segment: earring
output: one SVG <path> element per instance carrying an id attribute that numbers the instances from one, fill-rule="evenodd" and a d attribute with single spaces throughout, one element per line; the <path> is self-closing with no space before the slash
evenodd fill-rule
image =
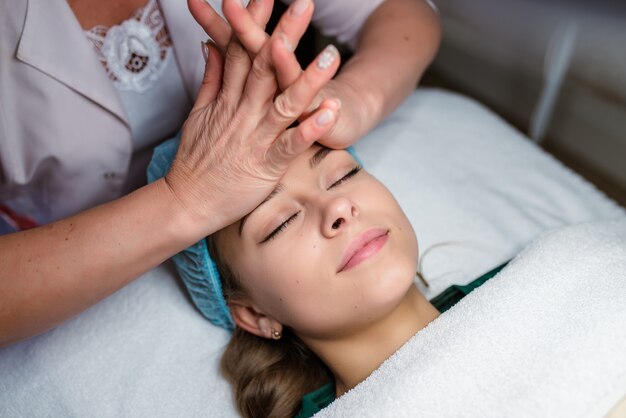
<path id="1" fill-rule="evenodd" d="M 272 328 L 272 338 L 275 340 L 280 340 L 282 336 L 282 332 L 278 330 L 276 330 Z"/>

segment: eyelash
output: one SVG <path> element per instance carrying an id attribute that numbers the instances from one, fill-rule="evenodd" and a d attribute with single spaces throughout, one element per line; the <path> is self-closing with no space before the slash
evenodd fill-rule
<path id="1" fill-rule="evenodd" d="M 298 211 L 292 215 L 275 229 L 266 237 L 261 241 L 261 244 L 265 243 L 273 239 L 274 238 L 287 227 L 290 223 L 294 221 L 300 213 L 302 211 Z"/>
<path id="2" fill-rule="evenodd" d="M 297 216 L 302 212 L 300 210 L 292 215 L 266 236 L 260 243 L 261 244 L 265 243 L 271 240 L 277 236 L 281 232 L 291 223 L 296 220 Z M 327 190 L 329 190 L 340 185 L 354 176 L 362 169 L 363 166 L 357 165 L 345 175 L 341 178 L 329 186 Z"/>
<path id="3" fill-rule="evenodd" d="M 348 180 L 359 172 L 362 168 L 362 166 L 358 165 L 357 165 L 349 172 L 330 186 L 328 189 L 329 190 L 339 185 Z"/>

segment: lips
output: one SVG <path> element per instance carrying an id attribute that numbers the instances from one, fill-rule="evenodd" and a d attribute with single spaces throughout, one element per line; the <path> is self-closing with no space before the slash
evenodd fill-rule
<path id="1" fill-rule="evenodd" d="M 388 237 L 388 229 L 374 228 L 362 233 L 355 238 L 349 245 L 344 253 L 339 271 L 340 272 L 348 270 L 354 267 L 374 255 L 377 254 L 387 241 Z"/>

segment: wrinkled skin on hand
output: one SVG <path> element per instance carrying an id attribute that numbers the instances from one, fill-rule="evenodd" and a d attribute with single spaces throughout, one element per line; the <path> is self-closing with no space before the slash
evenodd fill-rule
<path id="1" fill-rule="evenodd" d="M 189 0 L 190 8 L 196 19 L 203 27 L 209 36 L 215 41 L 219 48 L 224 49 L 230 40 L 231 34 L 235 34 L 250 56 L 258 54 L 268 40 L 268 36 L 264 30 L 265 24 L 271 13 L 272 0 L 250 1 L 247 9 L 239 6 L 238 0 L 223 0 L 223 10 L 226 21 L 207 4 L 199 4 L 194 0 Z M 350 85 L 344 80 L 330 80 L 319 91 L 303 113 L 302 118 L 305 118 L 321 106 L 325 99 L 334 98 L 338 99 L 342 105 L 342 111 L 333 127 L 318 141 L 328 147 L 336 149 L 343 149 L 353 144 L 363 131 L 362 127 L 370 125 L 367 120 L 369 113 L 362 96 L 356 87 Z M 296 59 L 288 59 L 276 64 L 281 69 L 276 73 L 280 89 L 285 89 L 299 77 L 302 71 Z M 278 25 L 274 33 L 279 32 L 287 35 L 292 39 L 291 33 L 295 28 L 288 26 L 288 19 L 282 19 Z M 312 1 L 311 3 L 308 12 L 312 13 Z M 291 11 L 296 4 L 292 4 Z M 293 42 L 294 49 L 297 43 Z"/>
<path id="2" fill-rule="evenodd" d="M 208 45 L 209 54 L 204 77 L 196 102 L 184 126 L 179 150 L 165 180 L 177 200 L 194 221 L 207 224 L 226 226 L 253 210 L 274 188 L 293 158 L 308 148 L 334 126 L 341 102 L 333 98 L 315 100 L 324 86 L 333 77 L 339 67 L 339 56 L 335 48 L 328 48 L 303 72 L 297 63 L 292 46 L 298 42 L 310 21 L 313 7 L 311 2 L 309 9 L 297 16 L 287 11 L 272 36 L 266 39 L 256 54 L 250 55 L 234 33 L 221 48 L 213 44 Z M 251 2 L 251 10 L 246 10 L 240 6 L 254 20 L 256 27 L 264 27 L 271 12 L 271 4 L 264 2 Z M 280 91 L 277 79 L 284 79 L 286 66 L 292 67 L 294 61 L 298 67 L 298 74 Z M 195 15 L 210 8 L 203 0 L 189 0 L 189 7 Z M 296 119 L 301 122 L 295 127 L 290 127 Z M 308 111 L 316 103 L 316 110 Z"/>

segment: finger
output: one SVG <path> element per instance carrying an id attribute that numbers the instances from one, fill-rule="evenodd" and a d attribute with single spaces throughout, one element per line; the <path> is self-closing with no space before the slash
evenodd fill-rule
<path id="1" fill-rule="evenodd" d="M 206 60 L 204 76 L 195 102 L 192 111 L 202 107 L 204 107 L 216 99 L 222 85 L 222 78 L 224 61 L 219 51 L 215 45 L 209 42 L 207 43 L 208 53 L 208 59 Z"/>
<path id="2" fill-rule="evenodd" d="M 271 62 L 273 63 L 279 88 L 284 91 L 299 78 L 303 71 L 296 57 L 292 52 L 289 44 L 286 49 L 277 43 L 272 45 L 270 53 L 271 57 Z"/>
<path id="3" fill-rule="evenodd" d="M 226 101 L 233 104 L 239 102 L 243 94 L 247 79 L 249 75 L 252 63 L 248 54 L 238 40 L 233 37 L 229 43 L 225 53 L 224 73 L 223 76 L 222 94 Z"/>
<path id="4" fill-rule="evenodd" d="M 334 125 L 337 119 L 338 109 L 333 100 L 329 100 L 328 103 L 323 103 L 320 108 L 296 127 L 288 129 L 271 145 L 266 154 L 266 158 L 269 166 L 279 170 L 285 166 L 295 157 L 306 150 L 316 141 L 330 130 Z"/>
<path id="5" fill-rule="evenodd" d="M 305 111 L 322 88 L 334 75 L 338 69 L 340 60 L 338 50 L 332 45 L 328 45 L 307 68 L 293 84 L 282 93 L 274 99 L 274 104 L 270 110 L 266 119 L 267 126 L 270 131 L 279 132 L 287 127 L 301 115 Z"/>
<path id="6" fill-rule="evenodd" d="M 265 43 L 268 37 L 264 30 L 255 20 L 252 14 L 253 9 L 255 14 L 264 15 L 261 7 L 254 4 L 256 0 L 251 0 L 250 11 L 244 7 L 240 0 L 223 0 L 222 7 L 224 15 L 231 27 L 235 36 L 238 38 L 244 47 L 250 54 L 253 58 L 259 52 Z"/>
<path id="7" fill-rule="evenodd" d="M 224 0 L 223 5 L 224 14 L 231 26 L 233 31 L 249 53 L 254 56 L 260 52 L 266 43 L 268 36 L 259 24 L 254 25 L 255 21 L 251 13 L 244 9 L 237 0 Z M 286 13 L 282 15 L 272 36 L 286 36 L 294 50 L 309 24 L 314 9 L 312 0 L 297 0 L 290 5 Z"/>
<path id="8" fill-rule="evenodd" d="M 255 22 L 262 30 L 265 30 L 267 24 L 271 16 L 273 8 L 274 0 L 251 0 L 248 4 L 247 9 Z"/>
<path id="9" fill-rule="evenodd" d="M 231 29 L 227 22 L 207 3 L 203 0 L 187 0 L 188 7 L 195 20 L 197 21 L 207 34 L 223 52 L 226 48 L 231 36 Z"/>
<path id="10" fill-rule="evenodd" d="M 269 54 L 260 53 L 253 59 L 251 70 L 248 75 L 247 81 L 243 93 L 243 97 L 242 104 L 255 111 L 259 111 L 272 101 L 277 92 L 278 87 L 276 79 L 276 75 L 269 60 Z M 279 44 L 279 47 L 286 48 L 281 39 L 270 38 L 267 42 L 268 45 Z M 289 53 L 294 54 L 290 50 Z"/>
<path id="11" fill-rule="evenodd" d="M 314 4 L 312 0 L 295 0 L 281 17 L 271 37 L 279 36 L 283 37 L 287 40 L 287 44 L 291 44 L 291 49 L 295 50 L 299 41 L 304 34 L 312 18 L 314 10 Z"/>
<path id="12" fill-rule="evenodd" d="M 279 88 L 283 91 L 287 89 L 300 77 L 303 72 L 294 54 L 291 53 L 283 48 L 273 47 L 272 50 L 272 61 L 274 64 L 276 77 Z M 312 101 L 299 118 L 306 117 L 309 113 L 318 108 L 319 104 L 323 97 L 319 96 Z"/>
<path id="13" fill-rule="evenodd" d="M 277 64 L 272 58 L 272 48 L 283 49 L 283 57 L 291 54 L 290 58 L 281 63 L 281 68 L 289 66 L 289 78 L 293 81 L 293 74 L 302 70 L 293 54 L 294 47 L 306 30 L 313 13 L 313 3 L 309 0 L 296 0 L 282 17 L 271 38 L 264 44 L 262 49 L 254 59 L 252 69 L 246 85 L 245 95 L 250 98 L 265 97 L 269 94 L 274 94 L 276 76 L 282 76 L 283 71 L 279 74 L 275 74 L 273 67 Z"/>

